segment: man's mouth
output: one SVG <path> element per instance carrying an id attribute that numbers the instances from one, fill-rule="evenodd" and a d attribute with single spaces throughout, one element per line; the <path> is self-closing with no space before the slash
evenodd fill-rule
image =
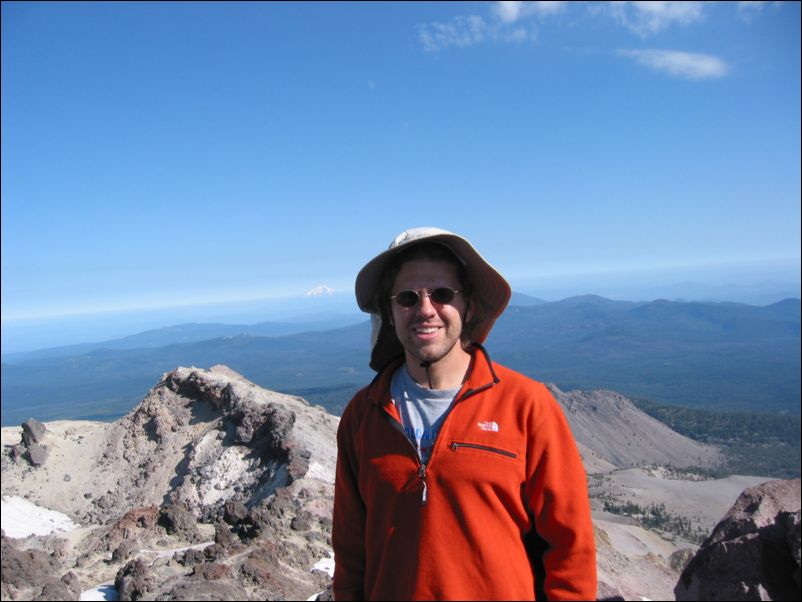
<path id="1" fill-rule="evenodd" d="M 417 334 L 432 334 L 436 332 L 440 328 L 438 327 L 418 327 L 414 329 Z"/>

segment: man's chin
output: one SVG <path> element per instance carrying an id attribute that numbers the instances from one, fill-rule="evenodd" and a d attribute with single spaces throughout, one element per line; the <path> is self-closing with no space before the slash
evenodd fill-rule
<path id="1" fill-rule="evenodd" d="M 424 363 L 433 364 L 441 360 L 446 357 L 453 347 L 445 350 L 438 346 L 438 348 L 420 348 L 412 354 L 418 362 L 422 364 Z"/>
<path id="2" fill-rule="evenodd" d="M 435 363 L 443 358 L 434 354 L 423 354 L 417 353 L 413 355 L 414 359 L 417 363 L 421 365 L 426 364 L 431 364 Z"/>

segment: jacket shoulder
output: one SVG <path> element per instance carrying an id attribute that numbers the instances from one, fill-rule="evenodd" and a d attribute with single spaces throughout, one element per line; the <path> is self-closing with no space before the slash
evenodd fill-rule
<path id="1" fill-rule="evenodd" d="M 497 396 L 515 401 L 515 407 L 539 421 L 557 415 L 564 416 L 561 406 L 553 394 L 544 383 L 529 377 L 515 370 L 510 369 L 502 365 L 494 363 L 493 367 L 499 382 L 494 388 Z"/>
<path id="2" fill-rule="evenodd" d="M 533 393 L 549 397 L 553 397 L 551 393 L 543 382 L 531 378 L 517 371 L 500 364 L 493 362 L 493 369 L 501 384 L 518 388 L 524 388 Z"/>
<path id="3" fill-rule="evenodd" d="M 339 430 L 345 429 L 355 430 L 362 421 L 369 410 L 372 403 L 370 396 L 370 391 L 371 385 L 366 385 L 353 396 L 346 406 L 341 416 Z"/>

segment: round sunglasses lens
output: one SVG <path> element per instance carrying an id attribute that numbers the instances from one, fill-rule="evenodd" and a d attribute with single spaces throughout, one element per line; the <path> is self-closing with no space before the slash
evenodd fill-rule
<path id="1" fill-rule="evenodd" d="M 454 297 L 454 291 L 449 288 L 442 287 L 434 289 L 430 294 L 431 300 L 436 303 L 441 304 L 446 304 L 452 301 Z"/>
<path id="2" fill-rule="evenodd" d="M 398 293 L 395 298 L 396 298 L 397 303 L 403 307 L 413 307 L 418 303 L 419 297 L 418 293 L 414 291 L 410 290 L 406 290 Z"/>

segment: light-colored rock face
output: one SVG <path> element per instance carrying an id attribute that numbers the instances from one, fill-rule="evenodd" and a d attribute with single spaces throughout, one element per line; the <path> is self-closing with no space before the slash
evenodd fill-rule
<path id="1" fill-rule="evenodd" d="M 628 399 L 621 394 L 609 391 L 573 391 L 565 392 L 550 383 L 548 387 L 562 407 L 574 435 L 581 449 L 592 450 L 588 458 L 583 454 L 587 473 L 606 472 L 610 465 L 621 468 L 658 464 L 679 467 L 712 467 L 719 463 L 721 456 L 717 447 L 700 443 L 681 435 L 639 409 Z"/>
<path id="2" fill-rule="evenodd" d="M 298 398 L 261 389 L 225 367 L 206 371 L 181 367 L 168 374 L 133 411 L 115 423 L 63 422 L 49 423 L 47 446 L 51 457 L 36 471 L 31 471 L 26 463 L 4 465 L 4 479 L 11 481 L 10 493 L 29 496 L 38 503 L 90 523 L 119 516 L 132 507 L 159 506 L 168 499 L 183 502 L 198 516 L 211 512 L 229 498 L 252 504 L 270 495 L 276 488 L 304 478 L 314 481 L 316 486 L 333 485 L 336 456 L 336 418 Z M 15 433 L 4 430 L 4 444 L 15 444 Z"/>
<path id="3" fill-rule="evenodd" d="M 131 555 L 147 549 L 179 548 L 191 544 L 217 541 L 223 549 L 190 558 L 183 567 L 165 557 L 141 568 L 150 581 L 147 597 L 186 589 L 188 583 L 224 580 L 238 596 L 298 598 L 323 589 L 323 580 L 309 571 L 316 562 L 330 555 L 330 523 L 336 455 L 336 418 L 298 398 L 261 389 L 226 367 L 207 369 L 179 368 L 165 375 L 136 408 L 115 423 L 65 421 L 46 424 L 47 433 L 36 427 L 36 445 L 45 445 L 48 457 L 34 469 L 27 457 L 3 455 L 3 496 L 15 495 L 66 514 L 89 528 L 67 535 L 60 546 L 67 568 L 72 568 L 82 580 L 108 581 Z M 3 429 L 4 448 L 20 444 L 20 429 Z M 241 504 L 242 513 L 224 522 L 226 504 Z M 234 562 L 226 551 L 246 546 L 249 551 Z M 107 556 L 117 550 L 117 563 Z M 208 562 L 226 567 L 208 569 Z M 193 582 L 191 572 L 202 571 Z M 45 545 L 31 540 L 32 547 Z"/>

